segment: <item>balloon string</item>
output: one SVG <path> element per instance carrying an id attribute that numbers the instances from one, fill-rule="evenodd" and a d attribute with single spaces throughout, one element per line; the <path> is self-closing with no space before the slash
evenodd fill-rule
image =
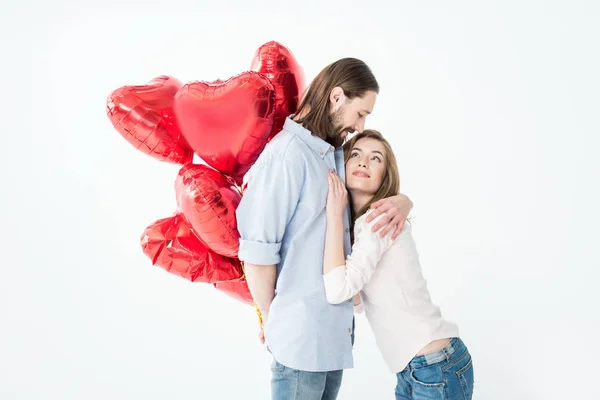
<path id="1" fill-rule="evenodd" d="M 260 310 L 256 304 L 254 301 L 254 303 L 255 309 L 257 314 L 259 323 L 261 330 L 264 330 L 262 315 L 261 311 Z"/>
<path id="2" fill-rule="evenodd" d="M 259 325 L 262 331 L 264 329 L 263 322 L 262 314 L 256 303 L 257 302 L 253 302 L 257 314 Z M 246 275 L 245 274 L 244 266 L 244 262 L 240 260 L 242 271 L 243 272 L 241 278 L 240 276 L 240 280 L 244 280 Z"/>

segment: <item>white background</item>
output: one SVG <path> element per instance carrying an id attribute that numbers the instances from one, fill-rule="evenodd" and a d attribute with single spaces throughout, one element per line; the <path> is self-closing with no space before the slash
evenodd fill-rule
<path id="1" fill-rule="evenodd" d="M 30 1 L 2 0 L 0 13 L 2 152 L 1 156 L 0 399 L 269 399 L 270 357 L 258 341 L 255 311 L 206 285 L 190 283 L 152 266 L 139 247 L 139 234 L 154 220 L 171 215 L 175 208 L 173 184 L 178 167 L 158 162 L 133 149 L 113 128 L 104 111 L 108 93 L 122 85 L 143 84 L 159 74 L 171 74 L 182 81 L 224 79 L 248 69 L 256 47 L 275 39 L 292 50 L 310 80 L 329 63 L 347 55 L 363 59 L 373 68 L 382 89 L 374 112 L 366 126 L 381 130 L 391 141 L 399 159 L 403 190 L 414 202 L 414 230 L 432 295 L 447 318 L 457 322 L 475 360 L 475 399 L 598 399 L 600 391 L 597 381 L 600 327 L 597 247 L 600 197 L 599 193 L 600 7 L 597 1 L 463 1 L 443 2 L 315 1 L 289 2 L 167 1 Z M 395 377 L 386 370 L 365 318 L 358 317 L 355 369 L 346 371 L 339 399 L 393 399 Z"/>

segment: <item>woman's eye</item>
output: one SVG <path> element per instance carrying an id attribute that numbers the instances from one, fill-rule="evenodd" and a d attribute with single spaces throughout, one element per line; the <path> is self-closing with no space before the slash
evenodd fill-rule
<path id="1" fill-rule="evenodd" d="M 353 153 L 352 152 L 351 157 L 355 157 L 358 156 L 358 153 Z"/>
<path id="2" fill-rule="evenodd" d="M 376 156 L 375 156 L 372 158 L 378 162 L 382 162 L 381 161 L 380 157 Z"/>
<path id="3" fill-rule="evenodd" d="M 361 118 L 364 116 L 360 113 L 358 113 L 358 117 Z"/>

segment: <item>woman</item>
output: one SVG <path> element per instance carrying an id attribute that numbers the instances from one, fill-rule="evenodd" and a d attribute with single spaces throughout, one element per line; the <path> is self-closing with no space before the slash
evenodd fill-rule
<path id="1" fill-rule="evenodd" d="M 389 144 L 378 131 L 368 130 L 355 136 L 345 145 L 346 177 L 347 190 L 340 178 L 333 172 L 329 173 L 329 191 L 327 201 L 327 228 L 324 261 L 324 284 L 329 303 L 339 304 L 355 296 L 355 306 L 362 297 L 362 304 L 381 352 L 388 366 L 397 376 L 396 399 L 471 399 L 473 388 L 473 369 L 470 354 L 458 335 L 457 325 L 443 319 L 438 307 L 432 303 L 420 266 L 410 224 L 406 223 L 400 236 L 394 242 L 388 234 L 382 238 L 371 229 L 381 216 L 367 224 L 366 219 L 370 204 L 380 199 L 399 193 L 399 176 L 395 157 Z M 354 242 L 351 255 L 345 261 L 343 249 L 343 214 L 350 197 L 351 213 L 354 224 Z"/>

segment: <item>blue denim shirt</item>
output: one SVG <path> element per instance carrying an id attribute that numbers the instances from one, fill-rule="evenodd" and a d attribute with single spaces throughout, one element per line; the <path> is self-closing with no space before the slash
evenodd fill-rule
<path id="1" fill-rule="evenodd" d="M 326 298 L 323 280 L 323 262 L 326 228 L 326 201 L 328 189 L 327 172 L 334 168 L 341 178 L 345 179 L 343 148 L 336 149 L 295 122 L 288 117 L 281 132 L 273 138 L 245 177 L 248 185 L 236 212 L 238 228 L 241 236 L 239 254 L 241 260 L 249 263 L 263 265 L 277 264 L 276 290 L 265 329 L 266 344 L 276 361 L 285 366 L 304 371 L 331 371 L 353 367 L 351 336 L 353 332 L 353 306 L 351 300 L 337 305 L 329 304 Z M 348 210 L 345 219 L 344 251 L 347 256 L 351 251 Z"/>

